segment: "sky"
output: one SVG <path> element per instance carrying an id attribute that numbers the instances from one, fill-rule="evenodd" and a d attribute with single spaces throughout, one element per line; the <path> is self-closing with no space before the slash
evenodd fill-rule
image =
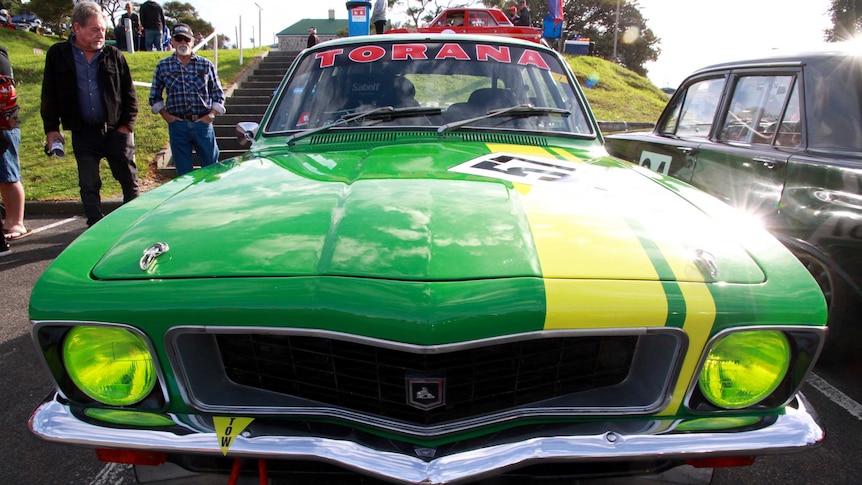
<path id="1" fill-rule="evenodd" d="M 646 20 L 646 24 L 661 41 L 661 53 L 657 61 L 645 64 L 649 78 L 657 87 L 676 87 L 690 73 L 709 64 L 736 59 L 782 47 L 792 47 L 823 42 L 823 30 L 832 27 L 828 11 L 831 0 L 637 0 L 641 14 Z M 346 1 L 342 0 L 258 0 L 251 2 L 238 2 L 234 0 L 190 0 L 204 19 L 213 24 L 216 29 L 235 41 L 241 18 L 243 46 L 251 46 L 252 31 L 257 45 L 261 30 L 264 44 L 274 44 L 276 33 L 304 18 L 327 18 L 329 8 L 334 9 L 336 18 L 347 19 Z"/>
<path id="2" fill-rule="evenodd" d="M 639 9 L 649 28 L 660 40 L 661 53 L 657 61 L 644 64 L 649 78 L 657 87 L 676 87 L 691 72 L 714 63 L 738 59 L 780 48 L 788 48 L 823 43 L 824 31 L 832 26 L 828 10 L 831 4 L 831 0 L 638 0 Z"/>

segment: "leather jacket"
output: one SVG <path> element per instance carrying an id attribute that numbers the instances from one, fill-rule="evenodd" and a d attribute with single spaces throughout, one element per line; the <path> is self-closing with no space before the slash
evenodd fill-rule
<path id="1" fill-rule="evenodd" d="M 73 38 L 67 41 L 55 44 L 50 47 L 46 55 L 42 92 L 41 114 L 45 132 L 60 131 L 60 122 L 66 130 L 76 131 L 82 128 L 83 124 L 79 106 L 76 71 L 73 50 Z M 126 60 L 118 49 L 109 45 L 105 45 L 98 60 L 98 81 L 106 116 L 107 128 L 114 129 L 120 126 L 126 126 L 133 132 L 138 110 L 138 102 L 129 67 Z"/>

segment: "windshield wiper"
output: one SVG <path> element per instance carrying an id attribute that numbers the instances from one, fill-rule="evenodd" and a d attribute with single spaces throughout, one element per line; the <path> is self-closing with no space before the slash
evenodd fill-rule
<path id="1" fill-rule="evenodd" d="M 433 114 L 440 114 L 443 110 L 438 107 L 413 107 L 395 108 L 391 106 L 382 106 L 369 111 L 345 116 L 330 124 L 307 130 L 289 136 L 286 140 L 287 145 L 292 145 L 299 139 L 318 133 L 327 131 L 338 126 L 368 118 L 378 118 L 391 119 L 403 117 L 419 116 Z"/>
<path id="2" fill-rule="evenodd" d="M 462 126 L 481 120 L 497 117 L 504 115 L 513 116 L 532 116 L 548 114 L 558 114 L 564 117 L 571 116 L 571 111 L 565 109 L 546 107 L 535 107 L 530 104 L 522 104 L 500 109 L 490 111 L 484 115 L 472 118 L 457 121 L 440 126 L 437 131 L 441 137 L 446 133 Z"/>

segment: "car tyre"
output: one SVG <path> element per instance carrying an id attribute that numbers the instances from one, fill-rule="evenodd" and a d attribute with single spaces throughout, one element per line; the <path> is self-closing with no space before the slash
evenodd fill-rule
<path id="1" fill-rule="evenodd" d="M 826 363 L 837 363 L 853 356 L 855 344 L 858 340 L 858 330 L 848 327 L 849 321 L 847 311 L 847 291 L 846 284 L 841 276 L 837 274 L 825 263 L 808 252 L 797 250 L 793 253 L 811 274 L 820 287 L 826 301 L 828 313 L 828 330 L 826 343 L 821 354 L 820 360 Z"/>

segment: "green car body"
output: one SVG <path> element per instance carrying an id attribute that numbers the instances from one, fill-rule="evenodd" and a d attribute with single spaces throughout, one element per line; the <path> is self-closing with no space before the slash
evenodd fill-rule
<path id="1" fill-rule="evenodd" d="M 606 156 L 595 122 L 568 67 L 553 51 L 534 44 L 498 38 L 406 35 L 333 41 L 303 52 L 284 80 L 260 127 L 245 125 L 255 140 L 248 154 L 169 182 L 117 210 L 70 245 L 45 272 L 33 290 L 30 309 L 34 339 L 58 388 L 32 415 L 31 430 L 45 439 L 94 447 L 163 453 L 166 459 L 196 471 L 225 470 L 235 456 L 288 463 L 326 463 L 344 471 L 406 483 L 458 483 L 500 473 L 528 473 L 546 466 L 596 464 L 608 475 L 661 471 L 694 459 L 792 451 L 818 445 L 824 433 L 798 390 L 818 356 L 825 330 L 826 308 L 817 284 L 792 255 L 754 221 L 681 182 Z M 321 73 L 350 76 L 353 93 L 377 89 L 350 69 L 376 70 L 409 66 L 421 114 L 393 115 L 388 107 L 347 121 L 314 121 L 314 102 L 331 102 Z M 462 126 L 445 116 L 466 104 L 454 94 L 447 107 L 439 85 L 422 76 L 446 75 L 448 93 L 458 90 L 457 82 L 493 70 L 496 82 L 514 84 L 513 73 L 546 86 L 530 88 L 530 106 L 517 108 L 510 125 L 482 125 L 508 115 L 501 112 Z"/>

